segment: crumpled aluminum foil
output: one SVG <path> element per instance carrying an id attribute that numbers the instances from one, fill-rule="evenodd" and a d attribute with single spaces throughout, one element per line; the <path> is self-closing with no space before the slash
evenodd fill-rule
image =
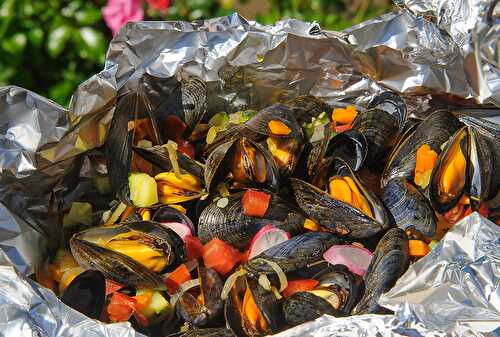
<path id="1" fill-rule="evenodd" d="M 470 104 L 469 98 L 500 106 L 496 12 L 486 11 L 486 1 L 473 0 L 464 5 L 454 1 L 440 3 L 426 0 L 416 0 L 400 4 L 405 8 L 402 12 L 387 14 L 341 32 L 324 31 L 316 24 L 287 19 L 270 27 L 250 22 L 237 15 L 191 23 L 179 22 L 145 22 L 126 25 L 110 44 L 104 70 L 80 85 L 67 109 L 27 90 L 12 86 L 0 88 L 0 247 L 4 256 L 20 274 L 15 278 L 11 267 L 0 267 L 0 278 L 11 279 L 12 286 L 20 282 L 19 276 L 31 274 L 61 237 L 60 217 L 90 184 L 81 184 L 82 164 L 87 153 L 103 145 L 114 115 L 125 113 L 141 114 L 154 109 L 182 78 L 196 76 L 206 81 L 210 92 L 208 106 L 210 113 L 226 110 L 238 110 L 248 106 L 257 108 L 306 93 L 321 97 L 332 104 L 365 104 L 376 94 L 388 88 L 404 94 L 411 111 L 419 114 L 430 107 L 435 96 L 460 98 L 457 104 Z M 32 290 L 11 291 L 8 298 L 0 297 L 0 304 L 33 300 L 39 306 L 55 304 L 55 298 L 49 298 L 48 292 L 31 283 Z M 41 316 L 22 305 L 0 318 L 0 325 L 10 328 L 12 323 L 6 317 L 22 317 L 15 324 L 30 326 L 37 331 L 46 331 Z M 70 322 L 85 321 L 82 317 L 77 318 L 63 305 L 59 305 L 60 312 L 46 319 L 58 331 Z M 451 9 L 468 6 L 470 13 L 479 13 L 476 19 L 453 15 Z M 374 324 L 390 324 L 401 316 L 372 319 Z M 499 115 L 498 109 L 481 109 L 481 116 Z M 409 306 L 407 317 L 419 317 L 421 312 Z M 98 324 L 103 335 L 116 336 L 104 325 Z M 86 333 L 85 329 L 74 329 L 71 334 Z M 439 8 L 448 8 L 443 14 Z"/>

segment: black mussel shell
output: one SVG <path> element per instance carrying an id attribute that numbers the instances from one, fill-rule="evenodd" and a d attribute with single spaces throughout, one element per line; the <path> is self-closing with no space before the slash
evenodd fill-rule
<path id="1" fill-rule="evenodd" d="M 159 223 L 171 223 L 171 222 L 184 224 L 190 228 L 192 233 L 195 233 L 195 229 L 193 224 L 189 217 L 174 208 L 167 206 L 161 206 L 153 210 L 155 211 L 152 216 L 152 221 Z"/>
<path id="2" fill-rule="evenodd" d="M 168 337 L 236 337 L 236 336 L 230 329 L 224 328 L 204 328 L 202 329 L 191 329 L 185 332 L 168 335 Z"/>
<path id="3" fill-rule="evenodd" d="M 286 103 L 291 109 L 296 119 L 300 126 L 307 122 L 310 122 L 312 117 L 316 117 L 323 112 L 330 113 L 332 109 L 327 103 L 316 97 L 309 95 L 303 95 L 294 98 Z"/>
<path id="4" fill-rule="evenodd" d="M 337 310 L 326 300 L 309 292 L 297 292 L 285 300 L 282 305 L 282 309 L 285 320 L 289 325 L 294 326 L 310 321 L 314 320 L 325 314 L 337 317 L 342 316 L 338 310 Z"/>
<path id="5" fill-rule="evenodd" d="M 414 186 L 403 178 L 394 178 L 387 183 L 383 190 L 383 195 L 382 199 L 385 205 L 387 206 L 395 221 L 397 226 L 405 231 L 411 228 L 430 238 L 435 234 L 436 228 L 436 220 L 434 210 L 425 196 Z"/>
<path id="6" fill-rule="evenodd" d="M 93 319 L 99 319 L 100 316 L 104 307 L 106 286 L 104 276 L 101 272 L 94 270 L 87 270 L 76 277 L 68 286 L 64 291 L 61 297 L 61 301 L 67 305 Z"/>
<path id="7" fill-rule="evenodd" d="M 377 302 L 381 295 L 393 287 L 398 279 L 407 269 L 409 264 L 408 247 L 408 239 L 404 231 L 399 228 L 392 228 L 385 234 L 379 242 L 376 248 L 371 262 L 367 272 L 364 277 L 365 283 L 365 292 L 359 303 L 353 309 L 352 314 L 360 314 L 377 313 L 382 311 Z"/>
<path id="8" fill-rule="evenodd" d="M 326 232 L 309 232 L 295 236 L 290 239 L 272 247 L 253 258 L 246 263 L 244 267 L 250 274 L 271 274 L 275 273 L 274 269 L 267 263 L 262 260 L 265 260 L 274 262 L 286 273 L 297 270 L 322 259 L 323 253 L 330 247 L 335 244 L 339 244 L 340 241 L 334 234 Z"/>
<path id="9" fill-rule="evenodd" d="M 283 199 L 276 194 L 270 193 L 271 199 L 266 214 L 262 217 L 255 217 L 244 215 L 241 200 L 245 192 L 239 192 L 228 196 L 228 203 L 224 208 L 218 207 L 218 201 L 215 201 L 208 205 L 199 216 L 198 225 L 198 236 L 203 244 L 216 237 L 239 249 L 246 249 L 251 240 L 258 231 L 264 226 L 270 224 L 278 228 L 286 231 L 294 235 L 299 233 L 304 230 L 303 226 L 305 219 L 301 212 L 297 209 L 289 202 Z"/>
<path id="10" fill-rule="evenodd" d="M 439 154 L 441 151 L 441 145 L 451 137 L 460 126 L 460 122 L 454 115 L 449 112 L 444 110 L 434 112 L 423 121 L 418 126 L 408 129 L 399 140 L 390 155 L 383 172 L 380 185 L 384 186 L 392 179 L 396 177 L 403 177 L 409 180 L 413 180 L 416 160 L 416 153 L 419 147 L 426 144 L 433 150 Z"/>
<path id="11" fill-rule="evenodd" d="M 385 92 L 381 94 L 376 96 L 375 96 L 369 104 L 368 109 L 374 109 L 374 108 L 388 112 L 391 115 L 397 118 L 398 124 L 400 129 L 402 129 L 407 120 L 407 108 L 405 103 L 403 99 L 398 95 L 392 92 Z"/>

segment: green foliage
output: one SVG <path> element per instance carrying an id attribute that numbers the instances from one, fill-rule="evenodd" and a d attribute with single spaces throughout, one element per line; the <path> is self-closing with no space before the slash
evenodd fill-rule
<path id="1" fill-rule="evenodd" d="M 102 69 L 108 44 L 112 36 L 110 31 L 103 21 L 101 12 L 107 0 L 0 0 L 0 85 L 13 84 L 27 88 L 66 106 L 72 93 L 81 82 Z M 340 30 L 374 16 L 390 10 L 390 0 L 377 0 L 379 5 L 373 5 L 373 0 L 268 0 L 268 7 L 262 11 L 262 0 L 172 0 L 167 13 L 152 9 L 144 2 L 146 20 L 184 20 L 189 21 L 226 15 L 245 8 L 255 11 L 256 20 L 265 24 L 271 24 L 283 18 L 294 18 L 317 22 L 325 29 Z"/>
<path id="2" fill-rule="evenodd" d="M 0 85 L 13 84 L 25 87 L 65 105 L 78 84 L 102 68 L 108 43 L 112 36 L 102 20 L 101 9 L 105 4 L 105 0 L 96 1 L 80 0 L 65 1 L 61 0 L 34 1 L 30 0 L 2 0 L 0 6 Z"/>

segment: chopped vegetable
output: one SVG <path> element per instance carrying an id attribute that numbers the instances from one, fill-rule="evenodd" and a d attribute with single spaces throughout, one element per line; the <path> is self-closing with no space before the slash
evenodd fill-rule
<path id="1" fill-rule="evenodd" d="M 367 270 L 373 257 L 373 255 L 368 249 L 353 245 L 333 245 L 323 254 L 323 258 L 327 261 L 332 264 L 341 264 L 346 266 L 352 272 L 363 277 Z"/>
<path id="2" fill-rule="evenodd" d="M 336 133 L 341 133 L 351 129 L 352 127 L 352 125 L 350 124 L 346 124 L 344 125 L 335 125 L 333 129 Z"/>
<path id="3" fill-rule="evenodd" d="M 149 306 L 151 302 L 152 296 L 153 295 L 151 291 L 144 291 L 140 293 L 133 297 L 136 301 L 136 304 L 135 309 L 139 311 L 143 311 L 145 309 Z"/>
<path id="4" fill-rule="evenodd" d="M 111 193 L 112 191 L 108 176 L 103 176 L 96 174 L 95 173 L 92 177 L 92 181 L 94 186 L 98 192 L 99 194 L 103 195 Z"/>
<path id="5" fill-rule="evenodd" d="M 126 321 L 130 318 L 135 309 L 137 302 L 135 299 L 119 292 L 115 292 L 112 296 L 109 304 L 107 307 L 107 312 L 109 317 L 111 321 L 119 322 Z"/>
<path id="6" fill-rule="evenodd" d="M 280 121 L 276 120 L 272 120 L 268 122 L 268 127 L 272 134 L 277 135 L 288 135 L 291 133 L 291 129 L 284 123 Z"/>
<path id="7" fill-rule="evenodd" d="M 192 159 L 196 158 L 195 157 L 195 150 L 193 146 L 187 141 L 183 140 L 179 140 L 177 144 L 178 144 L 178 148 L 177 150 L 181 153 Z"/>
<path id="8" fill-rule="evenodd" d="M 147 324 L 154 324 L 164 320 L 173 313 L 172 307 L 170 304 L 162 294 L 161 292 L 154 290 L 138 290 L 134 299 L 140 298 L 141 301 L 145 301 L 140 305 L 137 300 L 136 308 L 135 317 L 138 318 L 137 313 L 139 313 L 139 318 L 141 314 L 147 319 L 143 322 L 145 323 L 147 320 Z"/>
<path id="9" fill-rule="evenodd" d="M 187 256 L 187 260 L 189 261 L 195 259 L 199 259 L 203 254 L 203 246 L 199 239 L 198 238 L 191 235 L 188 235 L 183 238 L 186 246 Z"/>
<path id="10" fill-rule="evenodd" d="M 428 245 L 423 241 L 419 240 L 409 240 L 409 255 L 415 257 L 422 257 L 429 253 L 430 249 Z"/>
<path id="11" fill-rule="evenodd" d="M 282 294 L 284 298 L 287 298 L 298 292 L 308 291 L 314 289 L 319 283 L 320 282 L 314 279 L 299 279 L 297 280 L 290 280 L 289 279 L 287 288 L 284 290 Z"/>
<path id="12" fill-rule="evenodd" d="M 318 231 L 319 229 L 319 225 L 314 221 L 308 218 L 306 219 L 305 220 L 303 226 L 305 228 L 312 231 Z"/>
<path id="13" fill-rule="evenodd" d="M 165 280 L 166 285 L 169 293 L 172 294 L 176 291 L 177 291 L 178 287 L 185 282 L 186 282 L 192 279 L 191 278 L 190 272 L 185 264 L 182 264 L 178 267 L 175 270 L 169 274 Z"/>
<path id="14" fill-rule="evenodd" d="M 158 203 L 158 197 L 157 186 L 156 182 L 154 178 L 144 173 L 133 173 L 129 175 L 129 179 L 130 198 L 133 204 L 137 207 L 149 207 L 157 203 Z"/>
<path id="15" fill-rule="evenodd" d="M 247 190 L 242 197 L 242 201 L 243 213 L 248 216 L 260 217 L 264 217 L 268 208 L 271 197 L 270 195 L 266 193 L 261 191 L 251 190 Z"/>
<path id="16" fill-rule="evenodd" d="M 180 140 L 187 127 L 187 126 L 178 116 L 171 114 L 165 118 L 163 125 L 163 132 L 168 138 L 173 140 L 176 141 Z"/>
<path id="17" fill-rule="evenodd" d="M 229 124 L 230 118 L 228 114 L 224 112 L 221 112 L 217 113 L 210 119 L 208 123 L 211 127 L 215 126 L 217 127 L 224 128 Z"/>
<path id="18" fill-rule="evenodd" d="M 286 232 L 271 225 L 266 225 L 259 230 L 251 241 L 249 251 L 248 260 L 258 255 L 264 251 L 282 242 L 290 239 L 290 234 Z"/>
<path id="19" fill-rule="evenodd" d="M 63 221 L 63 226 L 67 227 L 75 225 L 82 224 L 89 226 L 92 224 L 92 204 L 85 202 L 73 202 L 70 209 L 69 213 L 64 216 Z"/>
<path id="20" fill-rule="evenodd" d="M 206 143 L 208 144 L 212 144 L 216 138 L 219 131 L 223 130 L 223 128 L 217 126 L 213 126 L 209 128 L 209 129 L 206 136 Z"/>
<path id="21" fill-rule="evenodd" d="M 437 161 L 438 155 L 435 151 L 431 149 L 429 145 L 423 144 L 417 149 L 416 156 L 415 173 L 414 180 L 415 184 L 422 188 L 426 188 L 429 183 L 432 171 Z"/>
<path id="22" fill-rule="evenodd" d="M 337 108 L 333 110 L 332 115 L 332 120 L 337 123 L 342 124 L 352 124 L 352 123 L 358 114 L 357 110 L 356 110 L 355 106 L 351 105 L 350 105 L 345 108 Z"/>
<path id="23" fill-rule="evenodd" d="M 123 288 L 125 286 L 119 283 L 109 279 L 107 279 L 105 280 L 106 288 L 106 293 L 105 291 L 106 296 L 107 296 L 116 292 Z"/>
<path id="24" fill-rule="evenodd" d="M 434 249 L 435 245 L 436 247 L 439 242 L 439 240 L 432 240 L 428 245 L 430 249 Z"/>
<path id="25" fill-rule="evenodd" d="M 183 239 L 187 236 L 191 236 L 192 235 L 191 228 L 187 225 L 182 223 L 176 222 L 161 222 L 162 226 L 166 227 L 173 230 L 177 234 Z"/>
<path id="26" fill-rule="evenodd" d="M 205 267 L 214 269 L 223 276 L 229 273 L 237 263 L 241 260 L 242 254 L 237 250 L 228 244 L 218 238 L 214 238 L 203 246 L 203 259 Z"/>

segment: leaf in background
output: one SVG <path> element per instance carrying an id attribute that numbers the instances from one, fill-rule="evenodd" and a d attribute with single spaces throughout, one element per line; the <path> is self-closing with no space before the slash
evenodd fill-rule
<path id="1" fill-rule="evenodd" d="M 28 32 L 28 38 L 30 42 L 33 46 L 38 47 L 42 44 L 44 35 L 44 31 L 38 27 L 35 27 Z"/>
<path id="2" fill-rule="evenodd" d="M 54 58 L 58 56 L 63 50 L 67 42 L 70 37 L 72 32 L 72 27 L 65 25 L 63 25 L 51 31 L 48 36 L 47 47 L 48 52 L 50 56 Z"/>
<path id="3" fill-rule="evenodd" d="M 103 58 L 106 50 L 107 43 L 103 33 L 89 27 L 84 27 L 79 29 L 78 33 L 75 35 L 76 39 L 75 40 L 80 57 L 92 60 L 96 62 L 103 62 Z"/>
<path id="4" fill-rule="evenodd" d="M 13 55 L 17 55 L 21 54 L 25 47 L 26 47 L 27 39 L 25 34 L 23 33 L 17 33 L 7 38 L 2 41 L 1 45 L 2 49 Z"/>
<path id="5" fill-rule="evenodd" d="M 80 10 L 75 13 L 75 17 L 79 24 L 87 26 L 92 25 L 100 21 L 102 17 L 101 15 L 101 11 L 99 8 L 92 6 L 86 6 Z"/>

